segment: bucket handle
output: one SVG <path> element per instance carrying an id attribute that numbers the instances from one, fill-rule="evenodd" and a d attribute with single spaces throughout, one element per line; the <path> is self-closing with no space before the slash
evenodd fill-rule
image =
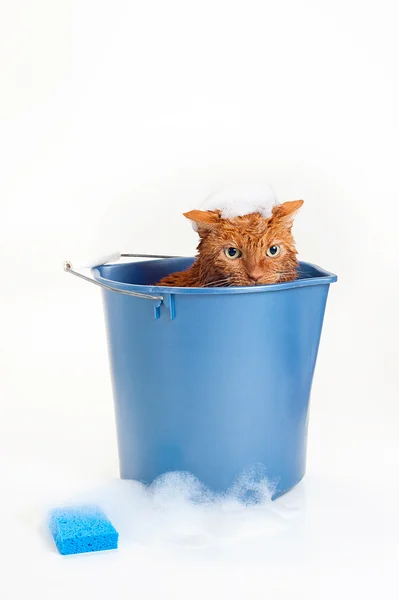
<path id="1" fill-rule="evenodd" d="M 64 271 L 72 274 L 101 288 L 125 295 L 156 301 L 159 303 L 158 308 L 165 298 L 159 295 L 154 295 L 124 290 L 116 288 L 98 281 L 93 278 L 87 276 L 74 269 L 72 263 L 69 261 L 65 261 L 64 266 Z M 172 256 L 160 255 L 134 254 L 121 254 L 121 257 L 146 258 L 157 258 L 161 259 L 168 258 L 177 258 Z"/>

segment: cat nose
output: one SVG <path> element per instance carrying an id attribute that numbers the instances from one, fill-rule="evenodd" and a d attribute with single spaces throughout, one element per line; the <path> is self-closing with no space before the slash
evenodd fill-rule
<path id="1" fill-rule="evenodd" d="M 263 274 L 263 270 L 260 268 L 255 268 L 248 272 L 248 276 L 251 277 L 249 278 L 255 282 L 258 282 L 261 278 Z"/>

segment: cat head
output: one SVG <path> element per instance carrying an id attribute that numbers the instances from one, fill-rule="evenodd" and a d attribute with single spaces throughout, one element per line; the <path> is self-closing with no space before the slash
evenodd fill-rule
<path id="1" fill-rule="evenodd" d="M 268 284 L 294 280 L 297 276 L 298 264 L 294 239 L 291 230 L 295 214 L 303 204 L 303 200 L 297 200 L 274 206 L 271 217 L 265 219 L 261 214 L 256 213 L 230 219 L 222 219 L 220 210 L 208 211 L 195 210 L 185 213 L 185 217 L 195 222 L 200 238 L 198 260 L 201 264 L 201 268 L 207 270 L 206 279 L 220 286 L 242 286 Z"/>

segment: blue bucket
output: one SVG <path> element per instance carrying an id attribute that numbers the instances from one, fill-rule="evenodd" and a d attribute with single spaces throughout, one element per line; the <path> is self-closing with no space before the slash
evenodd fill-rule
<path id="1" fill-rule="evenodd" d="M 293 282 L 264 286 L 221 288 L 168 288 L 151 285 L 168 274 L 185 269 L 193 263 L 193 258 L 174 258 L 98 266 L 92 270 L 96 282 L 113 289 L 103 290 L 115 406 L 121 477 L 150 483 L 159 476 L 170 471 L 189 471 L 215 493 L 225 493 L 243 473 L 261 465 L 269 481 L 275 485 L 275 498 L 296 485 L 305 475 L 309 401 L 329 287 L 336 276 L 308 263 L 300 263 L 300 277 Z"/>

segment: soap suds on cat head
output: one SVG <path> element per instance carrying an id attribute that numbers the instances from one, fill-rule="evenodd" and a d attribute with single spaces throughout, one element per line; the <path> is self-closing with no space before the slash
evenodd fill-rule
<path id="1" fill-rule="evenodd" d="M 278 204 L 276 196 L 271 186 L 265 185 L 235 185 L 215 192 L 206 198 L 199 208 L 204 211 L 209 210 L 220 210 L 222 219 L 231 219 L 249 214 L 258 213 L 262 214 L 264 218 L 269 218 L 272 214 L 272 208 Z M 194 221 L 192 224 L 195 231 L 197 231 L 197 225 Z"/>

